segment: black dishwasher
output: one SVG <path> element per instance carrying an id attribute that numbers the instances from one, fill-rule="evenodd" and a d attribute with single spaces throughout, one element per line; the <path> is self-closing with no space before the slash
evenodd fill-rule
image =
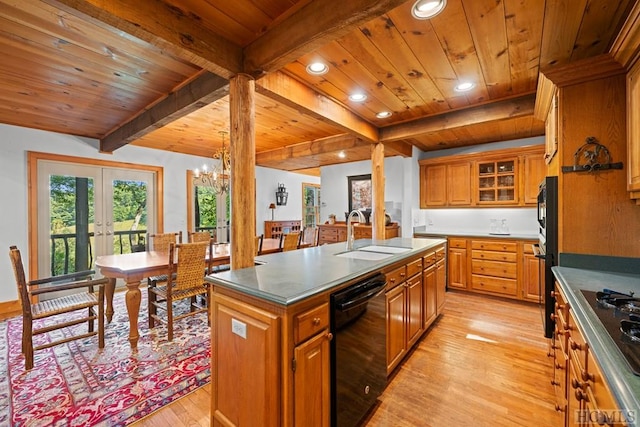
<path id="1" fill-rule="evenodd" d="M 386 312 L 385 293 L 386 277 L 382 274 L 378 274 L 344 289 L 331 296 L 331 327 L 334 338 L 331 344 L 331 388 L 331 412 L 332 426 L 351 427 L 358 425 L 387 385 L 386 366 Z"/>

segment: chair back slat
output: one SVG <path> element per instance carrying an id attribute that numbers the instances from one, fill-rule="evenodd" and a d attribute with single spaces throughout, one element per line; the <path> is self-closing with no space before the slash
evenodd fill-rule
<path id="1" fill-rule="evenodd" d="M 167 233 L 149 234 L 147 238 L 147 248 L 156 252 L 169 253 L 169 248 L 171 243 L 177 244 L 182 243 L 182 231 L 174 233 Z"/>
<path id="2" fill-rule="evenodd" d="M 316 246 L 317 244 L 317 238 L 319 230 L 318 227 L 310 226 L 308 226 L 304 229 L 302 241 L 306 243 L 310 246 Z"/>
<path id="3" fill-rule="evenodd" d="M 174 289 L 179 290 L 193 288 L 204 284 L 204 278 L 206 266 L 206 253 L 209 246 L 209 242 L 193 242 L 195 243 L 175 244 L 170 244 L 169 269 L 176 272 L 176 278 L 174 284 Z"/>

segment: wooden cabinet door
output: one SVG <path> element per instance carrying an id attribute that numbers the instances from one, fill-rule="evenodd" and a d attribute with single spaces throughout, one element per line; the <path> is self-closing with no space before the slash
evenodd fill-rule
<path id="1" fill-rule="evenodd" d="M 525 252 L 523 258 L 523 278 L 522 282 L 523 292 L 523 299 L 532 301 L 539 302 L 541 297 L 540 293 L 539 274 L 539 262 L 541 261 L 532 254 Z"/>
<path id="2" fill-rule="evenodd" d="M 424 301 L 424 329 L 427 329 L 437 317 L 437 288 L 436 265 L 433 264 L 423 271 Z"/>
<path id="3" fill-rule="evenodd" d="M 455 206 L 472 205 L 472 191 L 471 176 L 472 166 L 471 162 L 463 162 L 465 163 L 448 165 L 447 172 L 447 199 L 448 205 Z"/>
<path id="4" fill-rule="evenodd" d="M 282 425 L 280 415 L 282 410 L 281 399 L 281 373 L 279 361 L 281 356 L 280 319 L 275 314 L 253 307 L 246 303 L 220 294 L 213 294 L 211 307 L 212 313 L 212 350 L 213 348 L 211 378 L 212 382 L 211 403 L 212 425 L 230 425 L 230 422 L 237 426 L 254 425 L 278 427 Z M 239 399 L 240 395 L 248 398 Z"/>
<path id="5" fill-rule="evenodd" d="M 421 187 L 421 207 L 438 206 L 445 206 L 447 202 L 446 186 L 447 170 L 446 165 L 428 165 L 421 167 L 421 179 L 420 183 Z"/>
<path id="6" fill-rule="evenodd" d="M 523 185 L 522 200 L 524 204 L 536 205 L 539 185 L 546 175 L 546 164 L 542 155 L 535 154 L 537 155 L 528 155 L 524 157 Z"/>
<path id="7" fill-rule="evenodd" d="M 445 261 L 446 260 L 442 259 L 436 263 L 436 292 L 437 310 L 437 314 L 441 314 L 443 310 L 445 302 L 446 292 L 446 282 L 445 265 Z"/>
<path id="8" fill-rule="evenodd" d="M 294 386 L 294 425 L 302 427 L 309 426 L 329 426 L 330 422 L 330 351 L 328 331 L 323 331 L 294 349 L 294 355 L 295 359 Z"/>
<path id="9" fill-rule="evenodd" d="M 409 348 L 419 339 L 422 334 L 423 328 L 423 294 L 422 272 L 407 280 L 406 284 L 407 306 L 407 316 L 406 320 L 407 328 L 407 347 Z"/>
<path id="10" fill-rule="evenodd" d="M 449 274 L 448 277 L 449 283 L 447 284 L 452 288 L 467 289 L 467 248 L 449 248 L 448 253 Z"/>
<path id="11" fill-rule="evenodd" d="M 551 104 L 545 124 L 545 151 L 544 158 L 546 164 L 550 163 L 558 149 L 558 123 L 559 121 L 558 116 L 559 112 L 558 107 L 558 95 L 557 92 L 553 95 Z"/>
<path id="12" fill-rule="evenodd" d="M 386 314 L 387 330 L 387 373 L 390 373 L 393 369 L 400 361 L 407 351 L 405 322 L 406 314 L 406 294 L 405 287 L 401 284 L 386 293 L 386 304 L 387 310 Z"/>
<path id="13" fill-rule="evenodd" d="M 640 60 L 637 60 L 630 71 L 627 75 L 627 125 L 628 129 L 627 142 L 627 164 L 625 167 L 628 171 L 628 182 L 627 188 L 631 193 L 631 197 L 635 199 L 640 199 Z"/>

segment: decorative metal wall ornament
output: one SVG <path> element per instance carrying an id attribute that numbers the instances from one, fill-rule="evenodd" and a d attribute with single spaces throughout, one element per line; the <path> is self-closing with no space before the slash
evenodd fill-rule
<path id="1" fill-rule="evenodd" d="M 611 156 L 609 151 L 604 145 L 600 144 L 595 137 L 591 136 L 586 138 L 585 144 L 579 147 L 574 154 L 574 166 L 562 166 L 562 172 L 566 173 L 571 172 L 593 172 L 611 169 L 623 169 L 623 162 L 611 163 Z"/>

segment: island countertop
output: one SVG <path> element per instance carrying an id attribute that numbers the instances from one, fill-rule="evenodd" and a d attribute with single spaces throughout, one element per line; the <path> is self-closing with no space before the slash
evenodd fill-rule
<path id="1" fill-rule="evenodd" d="M 343 257 L 336 255 L 346 252 L 346 243 L 342 242 L 256 257 L 256 262 L 260 264 L 252 267 L 213 274 L 206 277 L 207 281 L 217 286 L 227 288 L 285 306 L 295 303 L 350 281 L 373 273 L 386 267 L 417 255 L 439 245 L 446 243 L 445 239 L 413 238 L 395 238 L 386 240 L 359 239 L 354 242 L 354 252 L 359 248 L 373 245 L 408 249 L 403 252 L 389 255 L 381 259 L 363 259 Z"/>

